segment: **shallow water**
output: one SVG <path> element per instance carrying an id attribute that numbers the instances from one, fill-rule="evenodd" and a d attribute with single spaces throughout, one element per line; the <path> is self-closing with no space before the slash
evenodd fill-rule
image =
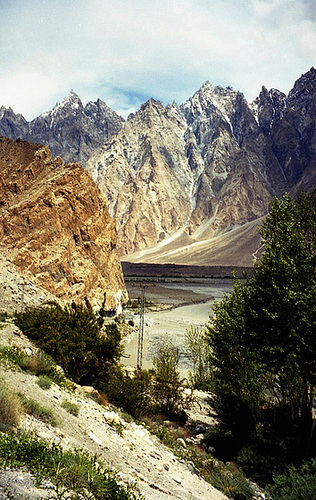
<path id="1" fill-rule="evenodd" d="M 192 326 L 195 327 L 203 328 L 208 321 L 214 300 L 220 300 L 224 293 L 229 293 L 232 289 L 232 284 L 230 280 L 211 280 L 214 282 L 204 283 L 170 283 L 163 285 L 167 288 L 191 290 L 205 295 L 211 299 L 204 303 L 182 306 L 176 308 L 168 311 L 158 312 L 151 312 L 145 313 L 144 321 L 143 358 L 142 367 L 146 369 L 152 367 L 152 359 L 156 352 L 159 345 L 169 339 L 173 344 L 179 348 L 180 354 L 180 367 L 181 376 L 187 376 L 188 372 L 191 368 L 190 363 L 186 356 L 184 342 L 185 331 Z M 135 335 L 125 341 L 125 353 L 129 358 L 122 358 L 122 363 L 131 366 L 136 367 L 137 361 L 138 335 Z M 134 317 L 135 324 L 139 324 L 139 314 Z"/>

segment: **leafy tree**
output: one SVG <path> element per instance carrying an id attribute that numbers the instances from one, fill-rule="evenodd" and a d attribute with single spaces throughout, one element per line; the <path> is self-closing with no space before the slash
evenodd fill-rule
<path id="1" fill-rule="evenodd" d="M 233 435 L 243 440 L 253 432 L 258 421 L 263 399 L 263 386 L 261 378 L 261 367 L 256 361 L 253 351 L 249 346 L 249 333 L 246 326 L 248 310 L 247 305 L 249 298 L 249 285 L 244 285 L 235 275 L 234 282 L 234 288 L 232 293 L 223 297 L 222 301 L 214 305 L 213 318 L 207 326 L 207 338 L 212 351 L 211 360 L 214 371 L 214 399 L 213 403 L 219 418 L 225 428 L 232 431 Z"/>
<path id="2" fill-rule="evenodd" d="M 185 343 L 187 350 L 187 356 L 192 361 L 193 367 L 193 372 L 189 374 L 191 383 L 194 389 L 205 390 L 208 388 L 211 382 L 210 357 L 210 351 L 208 343 L 205 340 L 205 332 L 199 328 L 190 326 L 190 329 L 187 329 L 185 335 Z"/>
<path id="3" fill-rule="evenodd" d="M 265 251 L 259 264 L 256 268 L 251 284 L 250 313 L 250 327 L 255 333 L 251 347 L 255 349 L 265 369 L 272 376 L 269 388 L 273 395 L 289 413 L 289 418 L 293 421 L 302 420 L 309 427 L 311 423 L 312 395 L 316 380 L 316 248 L 316 187 L 311 194 L 302 191 L 294 202 L 287 194 L 282 200 L 275 198 L 272 203 L 270 213 L 263 224 L 261 232 L 265 246 Z"/>
<path id="4" fill-rule="evenodd" d="M 208 341 L 212 349 L 212 359 L 215 370 L 215 393 L 220 416 L 224 424 L 237 434 L 247 421 L 251 430 L 255 430 L 263 421 L 264 416 L 270 415 L 269 426 L 270 432 L 277 430 L 293 443 L 297 441 L 295 449 L 303 454 L 311 442 L 312 422 L 312 398 L 315 385 L 316 345 L 316 187 L 311 194 L 302 191 L 294 201 L 287 194 L 281 199 L 273 198 L 271 209 L 260 231 L 265 247 L 264 254 L 255 267 L 253 276 L 244 284 L 235 279 L 233 292 L 217 305 L 207 329 Z"/>

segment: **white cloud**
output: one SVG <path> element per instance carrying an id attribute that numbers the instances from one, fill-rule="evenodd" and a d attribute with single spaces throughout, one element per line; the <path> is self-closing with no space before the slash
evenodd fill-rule
<path id="1" fill-rule="evenodd" d="M 287 92 L 301 73 L 307 71 L 314 62 L 316 53 L 316 31 L 311 2 L 307 0 L 170 0 L 153 0 L 149 3 L 142 0 L 73 0 L 69 2 L 58 0 L 12 0 L 5 4 L 0 22 L 0 60 L 1 64 L 0 103 L 26 115 L 28 119 L 53 106 L 56 100 L 60 100 L 73 88 L 83 100 L 103 99 L 113 108 L 125 112 L 137 109 L 142 99 L 151 96 L 169 102 L 175 99 L 180 103 L 195 92 L 206 79 L 216 85 L 230 85 L 243 92 L 250 101 L 259 93 L 261 86 L 274 87 Z"/>

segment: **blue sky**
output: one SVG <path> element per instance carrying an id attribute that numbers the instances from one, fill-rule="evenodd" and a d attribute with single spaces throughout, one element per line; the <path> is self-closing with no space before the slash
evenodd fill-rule
<path id="1" fill-rule="evenodd" d="M 150 0 L 22 0 L 0 0 L 0 105 L 11 106 L 15 112 L 20 112 L 29 120 L 52 107 L 74 89 L 85 103 L 100 98 L 111 107 L 125 116 L 139 108 L 140 104 L 150 97 L 160 99 L 165 105 L 174 100 L 180 104 L 193 94 L 207 79 L 214 85 L 230 86 L 244 93 L 249 102 L 259 94 L 262 85 L 288 92 L 298 77 L 316 63 L 316 0 Z"/>

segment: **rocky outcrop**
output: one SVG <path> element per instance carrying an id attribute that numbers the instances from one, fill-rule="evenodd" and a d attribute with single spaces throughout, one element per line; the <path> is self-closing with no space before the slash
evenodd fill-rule
<path id="1" fill-rule="evenodd" d="M 116 308 L 127 299 L 126 291 L 116 247 L 116 234 L 115 223 L 109 215 L 105 200 L 87 172 L 77 162 L 64 165 L 60 157 L 53 159 L 48 148 L 42 145 L 0 138 L 0 251 L 21 270 L 34 277 L 35 283 L 64 301 L 82 301 L 86 297 L 94 306 L 101 305 L 106 293 L 106 308 Z"/>

